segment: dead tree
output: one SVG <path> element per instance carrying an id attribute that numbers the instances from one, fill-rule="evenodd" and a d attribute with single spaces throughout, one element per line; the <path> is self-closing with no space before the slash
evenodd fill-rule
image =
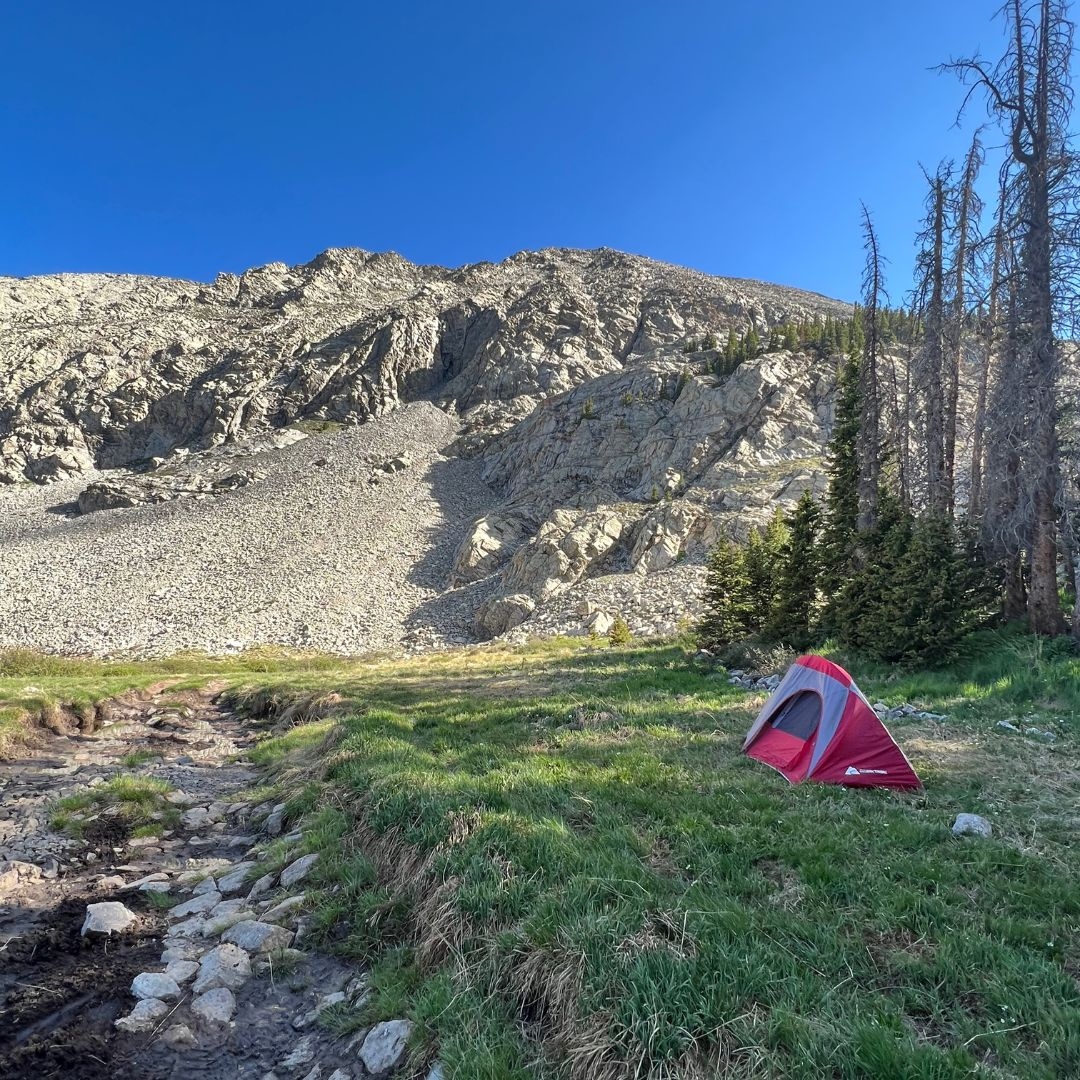
<path id="1" fill-rule="evenodd" d="M 919 259 L 920 282 L 918 291 L 924 299 L 924 326 L 921 347 L 915 355 L 914 389 L 920 406 L 921 437 L 925 450 L 924 464 L 927 508 L 932 512 L 944 513 L 949 505 L 949 487 L 947 483 L 945 450 L 946 430 L 943 372 L 945 367 L 946 335 L 945 259 L 946 213 L 950 167 L 943 163 L 933 177 L 926 174 L 928 185 L 926 227 L 921 236 L 923 247 Z"/>
<path id="2" fill-rule="evenodd" d="M 944 441 L 943 448 L 944 468 L 945 508 L 950 517 L 955 514 L 957 421 L 960 381 L 968 316 L 968 295 L 967 284 L 970 268 L 973 233 L 982 211 L 982 204 L 975 187 L 983 160 L 983 153 L 979 135 L 975 134 L 965 161 L 958 188 L 953 192 L 955 243 L 952 268 L 953 292 L 947 325 L 943 372 L 944 394 Z"/>
<path id="3" fill-rule="evenodd" d="M 1068 125 L 1072 105 L 1069 72 L 1074 28 L 1066 17 L 1067 0 L 1010 0 L 1003 9 L 1011 42 L 1002 60 L 992 67 L 979 58 L 961 60 L 948 65 L 973 87 L 985 90 L 991 112 L 997 115 L 1007 133 L 1011 157 L 1021 183 L 1021 213 L 1009 223 L 1018 240 L 1016 325 L 1017 359 L 1024 371 L 1025 417 L 1020 453 L 1022 488 L 1027 494 L 1030 527 L 1028 605 L 1029 628 L 1037 634 L 1055 634 L 1064 631 L 1064 619 L 1058 594 L 1059 481 L 1058 400 L 1059 357 L 1054 328 L 1055 241 L 1064 207 L 1062 195 L 1071 185 L 1073 163 L 1068 144 Z"/>
<path id="4" fill-rule="evenodd" d="M 859 368 L 859 389 L 861 405 L 861 420 L 857 439 L 859 508 L 857 527 L 860 532 L 870 531 L 877 524 L 879 495 L 882 479 L 882 468 L 884 456 L 880 380 L 880 367 L 882 350 L 881 333 L 881 304 L 884 297 L 883 262 L 876 232 L 868 208 L 862 205 L 862 227 L 866 257 L 863 279 L 863 308 L 864 346 L 862 361 Z"/>

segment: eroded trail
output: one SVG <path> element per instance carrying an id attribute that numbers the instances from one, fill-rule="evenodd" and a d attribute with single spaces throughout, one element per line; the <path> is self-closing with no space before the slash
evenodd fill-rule
<path id="1" fill-rule="evenodd" d="M 311 859 L 299 862 L 301 834 L 282 837 L 281 809 L 249 799 L 261 777 L 242 755 L 255 736 L 208 691 L 178 693 L 163 685 L 114 703 L 97 733 L 52 736 L 40 750 L 0 766 L 0 1077 L 159 1080 L 178 1078 L 350 1077 L 364 1075 L 358 1056 L 364 1031 L 349 1022 L 350 1037 L 335 1036 L 315 1015 L 321 1006 L 348 1011 L 364 994 L 364 978 L 339 962 L 304 949 L 303 879 Z M 135 919 L 115 934 L 82 933 L 88 906 L 105 902 L 122 905 Z M 273 838 L 282 857 L 270 864 L 263 851 Z M 138 988 L 148 999 L 137 1004 L 131 983 L 145 973 Z"/>

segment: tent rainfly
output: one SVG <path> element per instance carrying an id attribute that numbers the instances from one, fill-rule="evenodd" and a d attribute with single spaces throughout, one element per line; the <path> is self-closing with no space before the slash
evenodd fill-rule
<path id="1" fill-rule="evenodd" d="M 820 656 L 799 656 L 764 706 L 744 740 L 743 752 L 775 769 L 793 783 L 809 780 L 823 783 L 900 788 L 920 788 L 922 784 L 912 766 L 845 669 Z"/>

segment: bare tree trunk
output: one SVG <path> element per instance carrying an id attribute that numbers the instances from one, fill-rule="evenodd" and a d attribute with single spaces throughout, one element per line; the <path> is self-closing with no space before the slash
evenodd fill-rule
<path id="1" fill-rule="evenodd" d="M 948 490 L 946 480 L 945 406 L 942 378 L 945 359 L 944 239 L 945 231 L 946 178 L 942 169 L 931 180 L 927 237 L 929 244 L 925 262 L 927 302 L 925 336 L 918 366 L 919 386 L 923 400 L 925 421 L 927 499 L 931 512 L 943 512 L 948 504 Z"/>
<path id="2" fill-rule="evenodd" d="M 876 233 L 868 209 L 863 205 L 863 229 L 866 252 L 866 264 L 863 281 L 864 299 L 864 330 L 865 342 L 863 358 L 859 368 L 860 392 L 862 414 L 857 443 L 859 465 L 858 488 L 859 513 L 857 527 L 860 532 L 870 531 L 877 523 L 882 461 L 881 414 L 879 379 L 880 344 L 880 321 L 879 303 L 883 293 L 882 260 Z"/>
<path id="3" fill-rule="evenodd" d="M 974 188 L 982 162 L 982 147 L 976 134 L 965 161 L 959 193 L 956 223 L 956 247 L 954 255 L 954 288 L 944 368 L 944 480 L 946 495 L 946 509 L 951 518 L 955 512 L 955 469 L 958 401 L 966 315 L 966 287 L 972 218 L 981 214 L 982 205 Z"/>

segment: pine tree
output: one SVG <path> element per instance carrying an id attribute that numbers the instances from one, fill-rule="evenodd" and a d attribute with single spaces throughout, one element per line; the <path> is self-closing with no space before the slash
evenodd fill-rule
<path id="1" fill-rule="evenodd" d="M 755 328 L 751 326 L 743 342 L 743 359 L 755 359 L 761 352 L 761 345 L 759 336 Z"/>
<path id="2" fill-rule="evenodd" d="M 808 489 L 803 494 L 787 522 L 790 534 L 778 575 L 777 601 L 766 628 L 766 636 L 801 649 L 809 644 L 817 624 L 818 592 L 820 573 L 817 544 L 821 515 L 820 508 Z"/>
<path id="3" fill-rule="evenodd" d="M 698 641 L 702 647 L 713 650 L 722 648 L 746 636 L 749 630 L 753 607 L 742 549 L 730 540 L 723 539 L 713 548 L 708 562 L 704 600 L 705 613 L 697 629 Z"/>
<path id="4" fill-rule="evenodd" d="M 763 531 L 756 528 L 751 529 L 743 554 L 749 594 L 753 605 L 748 624 L 751 631 L 757 632 L 763 629 L 776 605 L 778 595 L 780 570 L 789 537 L 789 531 L 783 509 L 778 506 L 773 516 Z"/>
<path id="5" fill-rule="evenodd" d="M 851 342 L 851 354 L 842 364 L 838 378 L 834 423 L 829 448 L 829 482 L 820 547 L 822 589 L 827 599 L 822 621 L 829 632 L 839 632 L 837 602 L 844 583 L 853 569 L 858 511 L 858 454 L 857 447 L 860 415 L 858 357 L 861 347 L 854 337 Z"/>

